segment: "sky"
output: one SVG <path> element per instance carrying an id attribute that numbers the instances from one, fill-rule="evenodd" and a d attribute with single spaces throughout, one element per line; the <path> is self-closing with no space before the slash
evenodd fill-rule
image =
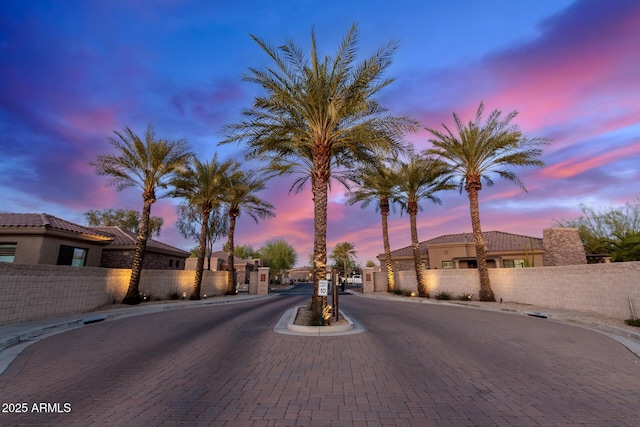
<path id="1" fill-rule="evenodd" d="M 91 209 L 142 208 L 141 192 L 134 188 L 119 192 L 89 164 L 100 154 L 114 153 L 106 139 L 128 126 L 141 136 L 151 123 L 161 138 L 186 139 L 201 161 L 213 157 L 243 161 L 243 146 L 219 144 L 223 127 L 240 119 L 240 111 L 263 93 L 257 85 L 241 80 L 250 67 L 264 69 L 273 64 L 250 35 L 277 46 L 291 39 L 309 52 L 311 30 L 315 31 L 320 53 L 332 56 L 349 27 L 356 22 L 359 33 L 358 58 L 362 60 L 393 39 L 400 44 L 386 75 L 396 80 L 375 96 L 393 114 L 408 114 L 420 121 L 422 131 L 405 137 L 418 151 L 429 147 L 429 133 L 423 128 L 451 124 L 454 111 L 466 122 L 472 119 L 481 101 L 487 111 L 520 112 L 513 121 L 527 136 L 550 138 L 542 157 L 545 167 L 515 170 L 529 192 L 499 179 L 479 193 L 482 228 L 538 237 L 557 220 L 578 218 L 581 204 L 596 208 L 622 205 L 640 196 L 640 2 L 633 0 L 468 0 L 368 1 L 300 0 L 282 1 L 164 0 L 2 0 L 0 10 L 0 211 L 50 214 L 80 224 L 87 224 L 83 213 Z M 313 206 L 309 189 L 297 194 L 287 192 L 295 176 L 270 179 L 261 197 L 276 206 L 276 218 L 255 223 L 249 216 L 240 217 L 234 243 L 258 248 L 271 238 L 283 238 L 296 249 L 299 265 L 307 264 L 313 249 Z M 383 252 L 380 217 L 375 207 L 345 206 L 344 189 L 334 182 L 330 194 L 327 240 L 328 252 L 341 240 L 353 243 L 362 264 Z M 420 241 L 446 234 L 471 232 L 467 195 L 452 191 L 439 194 L 441 205 L 424 202 L 417 219 Z M 152 206 L 152 215 L 165 219 L 160 241 L 188 250 L 197 243 L 182 237 L 175 226 L 178 200 L 162 198 Z M 409 217 L 397 210 L 388 221 L 392 250 L 410 245 Z"/>

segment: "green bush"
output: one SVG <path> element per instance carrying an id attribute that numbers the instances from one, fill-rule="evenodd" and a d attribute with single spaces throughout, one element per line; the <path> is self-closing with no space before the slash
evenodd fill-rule
<path id="1" fill-rule="evenodd" d="M 469 301 L 472 300 L 472 294 L 461 294 L 456 297 L 457 300 L 465 301 Z"/>
<path id="2" fill-rule="evenodd" d="M 640 319 L 626 319 L 625 321 L 628 325 L 636 327 L 640 327 Z"/>
<path id="3" fill-rule="evenodd" d="M 441 291 L 434 295 L 436 300 L 451 300 L 452 298 L 451 294 L 445 291 Z"/>

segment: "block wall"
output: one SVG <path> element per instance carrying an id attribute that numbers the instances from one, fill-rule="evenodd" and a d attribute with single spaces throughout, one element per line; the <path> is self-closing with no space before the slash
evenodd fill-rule
<path id="1" fill-rule="evenodd" d="M 110 269 L 94 267 L 79 267 L 6 263 L 0 263 L 0 291 L 3 295 L 0 299 L 0 325 L 31 321 L 39 319 L 86 312 L 121 301 L 127 290 L 131 273 L 130 269 Z M 143 270 L 140 285 L 140 291 L 149 295 L 153 298 L 168 299 L 171 292 L 185 292 L 189 295 L 193 287 L 195 271 L 175 270 Z M 204 271 L 201 293 L 210 296 L 225 295 L 227 279 L 227 272 L 218 272 Z"/>
<path id="2" fill-rule="evenodd" d="M 573 265 L 563 266 L 508 269 L 489 269 L 491 286 L 497 300 L 536 305 L 551 308 L 590 312 L 613 318 L 626 319 L 631 317 L 629 298 L 635 307 L 635 315 L 640 317 L 640 262 Z M 478 299 L 479 283 L 479 275 L 476 269 L 460 270 L 428 270 L 424 272 L 429 292 L 432 296 L 441 291 L 449 292 L 453 297 L 469 293 Z M 396 275 L 396 285 L 399 289 L 415 291 L 418 287 L 414 271 L 398 271 Z"/>

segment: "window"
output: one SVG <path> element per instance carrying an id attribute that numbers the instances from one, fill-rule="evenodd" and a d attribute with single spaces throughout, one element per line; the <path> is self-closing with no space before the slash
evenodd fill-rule
<path id="1" fill-rule="evenodd" d="M 173 259 L 169 259 L 169 267 L 172 268 L 173 266 Z"/>
<path id="2" fill-rule="evenodd" d="M 525 266 L 525 260 L 503 260 L 504 269 L 505 268 L 524 268 Z"/>
<path id="3" fill-rule="evenodd" d="M 17 243 L 0 243 L 0 262 L 14 262 L 15 255 Z"/>
<path id="4" fill-rule="evenodd" d="M 445 269 L 454 269 L 454 262 L 452 261 L 443 261 L 442 264 L 442 268 Z"/>
<path id="5" fill-rule="evenodd" d="M 57 263 L 59 265 L 84 266 L 86 261 L 87 249 L 80 248 L 64 245 L 60 245 L 59 253 Z"/>

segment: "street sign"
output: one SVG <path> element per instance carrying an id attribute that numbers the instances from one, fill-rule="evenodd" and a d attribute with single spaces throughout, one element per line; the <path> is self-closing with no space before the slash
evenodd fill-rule
<path id="1" fill-rule="evenodd" d="M 318 285 L 318 296 L 327 296 L 328 294 L 328 281 L 326 280 L 319 280 Z"/>

